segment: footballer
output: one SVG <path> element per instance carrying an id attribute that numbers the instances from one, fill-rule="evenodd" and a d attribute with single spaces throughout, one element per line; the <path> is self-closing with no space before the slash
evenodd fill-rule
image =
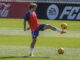
<path id="1" fill-rule="evenodd" d="M 24 31 L 29 30 L 31 29 L 32 35 L 32 42 L 30 48 L 30 56 L 33 56 L 33 52 L 36 41 L 39 34 L 39 31 L 43 31 L 47 29 L 51 29 L 51 30 L 60 32 L 61 34 L 66 33 L 66 31 L 62 29 L 59 29 L 53 26 L 46 24 L 40 24 L 38 21 L 38 19 L 36 15 L 35 11 L 37 7 L 37 4 L 35 3 L 31 3 L 29 7 L 29 11 L 27 12 L 25 17 L 24 20 Z M 27 29 L 26 26 L 26 21 L 28 21 L 29 27 Z"/>

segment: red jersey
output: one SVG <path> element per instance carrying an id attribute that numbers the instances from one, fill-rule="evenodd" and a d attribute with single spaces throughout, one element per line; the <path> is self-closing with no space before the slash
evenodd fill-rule
<path id="1" fill-rule="evenodd" d="M 31 29 L 31 31 L 35 31 L 40 25 L 40 23 L 39 23 L 35 12 L 28 12 L 25 17 L 25 20 L 28 20 L 28 23 Z"/>

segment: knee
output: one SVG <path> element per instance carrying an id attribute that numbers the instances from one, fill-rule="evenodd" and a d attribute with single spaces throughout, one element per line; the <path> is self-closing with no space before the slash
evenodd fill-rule
<path id="1" fill-rule="evenodd" d="M 52 25 L 46 24 L 47 28 L 50 28 L 51 26 Z"/>
<path id="2" fill-rule="evenodd" d="M 47 24 L 46 24 L 44 28 L 44 31 L 46 29 L 50 29 L 51 27 L 51 25 Z"/>

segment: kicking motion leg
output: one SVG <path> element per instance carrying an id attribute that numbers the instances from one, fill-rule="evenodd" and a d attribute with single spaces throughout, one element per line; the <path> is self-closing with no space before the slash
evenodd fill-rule
<path id="1" fill-rule="evenodd" d="M 50 25 L 46 24 L 43 29 L 45 30 L 46 29 L 52 29 L 50 30 L 61 32 L 61 34 L 65 33 L 67 32 L 63 30 Z"/>

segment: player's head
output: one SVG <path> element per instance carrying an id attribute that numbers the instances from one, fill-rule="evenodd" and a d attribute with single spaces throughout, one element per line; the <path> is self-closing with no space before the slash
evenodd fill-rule
<path id="1" fill-rule="evenodd" d="M 29 7 L 29 10 L 31 10 L 35 11 L 37 7 L 37 4 L 35 3 L 31 3 Z"/>

